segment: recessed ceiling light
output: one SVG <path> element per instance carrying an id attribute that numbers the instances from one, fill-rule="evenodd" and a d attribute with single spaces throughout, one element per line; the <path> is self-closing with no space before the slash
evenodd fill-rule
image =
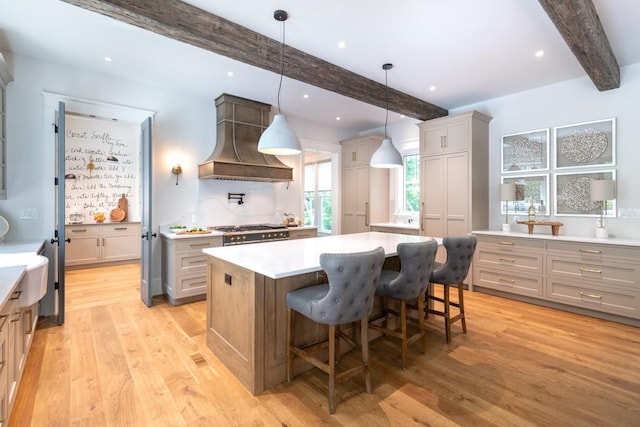
<path id="1" fill-rule="evenodd" d="M 401 119 L 404 119 L 405 117 L 404 113 L 403 115 L 402 113 L 400 116 Z"/>
<path id="2" fill-rule="evenodd" d="M 340 121 L 341 119 L 340 115 L 339 117 L 338 115 L 336 118 L 336 121 Z"/>
<path id="3" fill-rule="evenodd" d="M 430 86 L 429 89 L 432 93 L 433 92 L 436 90 L 436 86 Z"/>
<path id="4" fill-rule="evenodd" d="M 112 58 L 107 56 L 105 56 L 104 59 L 106 62 L 112 62 Z"/>
<path id="5" fill-rule="evenodd" d="M 539 50 L 535 52 L 535 56 L 539 58 L 544 56 L 545 54 L 544 50 Z"/>
<path id="6" fill-rule="evenodd" d="M 309 97 L 309 95 L 308 94 L 304 94 L 303 97 L 303 98 L 308 99 Z"/>
<path id="7" fill-rule="evenodd" d="M 234 73 L 232 71 L 228 71 L 227 74 L 228 77 L 234 77 Z"/>
<path id="8" fill-rule="evenodd" d="M 339 41 L 337 44 L 338 48 L 343 49 L 346 47 L 346 42 L 344 41 Z"/>

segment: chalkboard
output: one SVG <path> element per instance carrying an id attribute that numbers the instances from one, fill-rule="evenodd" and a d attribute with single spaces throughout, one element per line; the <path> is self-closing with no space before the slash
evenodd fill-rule
<path id="1" fill-rule="evenodd" d="M 140 128 L 135 125 L 80 116 L 66 115 L 65 148 L 65 203 L 67 223 L 76 222 L 92 223 L 94 213 L 103 212 L 109 221 L 109 212 L 118 206 L 118 201 L 124 193 L 129 203 L 128 221 L 139 221 L 138 207 L 139 203 L 140 145 Z M 73 213 L 73 222 L 69 219 Z"/>

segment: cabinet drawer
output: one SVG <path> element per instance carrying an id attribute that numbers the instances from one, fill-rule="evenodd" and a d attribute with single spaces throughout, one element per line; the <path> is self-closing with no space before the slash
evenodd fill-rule
<path id="1" fill-rule="evenodd" d="M 95 237 L 100 235 L 100 226 L 66 226 L 65 231 L 66 237 L 73 239 L 75 237 L 80 237 L 91 236 Z"/>
<path id="2" fill-rule="evenodd" d="M 603 260 L 612 258 L 616 260 L 627 260 L 636 264 L 640 264 L 640 248 L 610 245 L 606 244 L 593 244 L 572 242 L 550 241 L 547 244 L 547 251 L 551 253 L 554 252 L 566 256 L 575 256 L 586 262 L 593 262 L 599 260 Z"/>
<path id="3" fill-rule="evenodd" d="M 217 242 L 220 238 L 211 237 L 207 238 L 192 238 L 176 240 L 175 245 L 176 252 L 195 251 L 200 251 L 205 248 L 221 246 L 221 242 Z"/>
<path id="4" fill-rule="evenodd" d="M 106 236 L 108 235 L 139 234 L 140 227 L 139 224 L 102 224 L 102 234 Z"/>
<path id="5" fill-rule="evenodd" d="M 548 299 L 572 305 L 599 311 L 622 315 L 629 317 L 640 318 L 639 311 L 639 293 L 602 286 L 594 285 L 591 286 L 583 282 L 552 278 L 548 278 L 546 288 L 546 295 Z"/>
<path id="6" fill-rule="evenodd" d="M 543 283 L 542 276 L 534 275 L 520 275 L 493 269 L 484 269 L 477 266 L 474 280 L 476 285 L 511 293 L 541 297 L 543 294 Z"/>
<path id="7" fill-rule="evenodd" d="M 198 275 L 193 275 L 179 276 L 177 280 L 177 287 L 176 292 L 180 299 L 181 298 L 206 294 L 207 280 L 206 271 L 204 274 Z"/>
<path id="8" fill-rule="evenodd" d="M 542 252 L 512 251 L 502 251 L 498 248 L 491 246 L 487 247 L 483 245 L 478 248 L 474 257 L 474 261 L 480 266 L 489 266 L 512 270 L 528 271 L 528 272 L 541 274 L 543 269 L 543 257 Z"/>
<path id="9" fill-rule="evenodd" d="M 529 251 L 542 252 L 544 248 L 544 241 L 536 239 L 518 238 L 504 236 L 486 236 L 478 235 L 478 243 L 479 247 L 491 247 L 492 249 L 507 253 L 517 251 Z"/>
<path id="10" fill-rule="evenodd" d="M 177 269 L 179 273 L 199 273 L 205 276 L 206 272 L 207 255 L 203 253 L 182 253 L 176 255 L 176 263 Z"/>
<path id="11" fill-rule="evenodd" d="M 574 258 L 556 256 L 552 255 L 547 255 L 547 274 L 565 276 L 575 279 L 585 280 L 595 280 L 605 283 L 628 287 L 634 289 L 640 290 L 640 266 L 629 263 L 610 261 L 612 260 L 595 260 L 583 262 Z"/>

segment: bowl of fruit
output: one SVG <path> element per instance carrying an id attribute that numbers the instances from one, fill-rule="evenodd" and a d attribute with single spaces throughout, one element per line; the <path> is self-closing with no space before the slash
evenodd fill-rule
<path id="1" fill-rule="evenodd" d="M 176 233 L 187 230 L 187 226 L 183 225 L 175 225 L 170 227 L 169 228 L 170 232 Z"/>
<path id="2" fill-rule="evenodd" d="M 93 218 L 97 223 L 101 223 L 105 221 L 106 217 L 106 215 L 105 214 L 101 212 L 98 212 L 93 215 Z"/>

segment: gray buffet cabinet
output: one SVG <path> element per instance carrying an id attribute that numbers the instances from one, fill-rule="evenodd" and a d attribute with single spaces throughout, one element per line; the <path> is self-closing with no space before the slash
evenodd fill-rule
<path id="1" fill-rule="evenodd" d="M 496 231 L 473 231 L 478 238 L 478 244 L 474 258 L 474 282 L 473 289 L 497 295 L 636 326 L 640 326 L 640 241 L 627 239 L 599 239 L 584 237 L 559 236 L 516 233 L 504 233 Z"/>

